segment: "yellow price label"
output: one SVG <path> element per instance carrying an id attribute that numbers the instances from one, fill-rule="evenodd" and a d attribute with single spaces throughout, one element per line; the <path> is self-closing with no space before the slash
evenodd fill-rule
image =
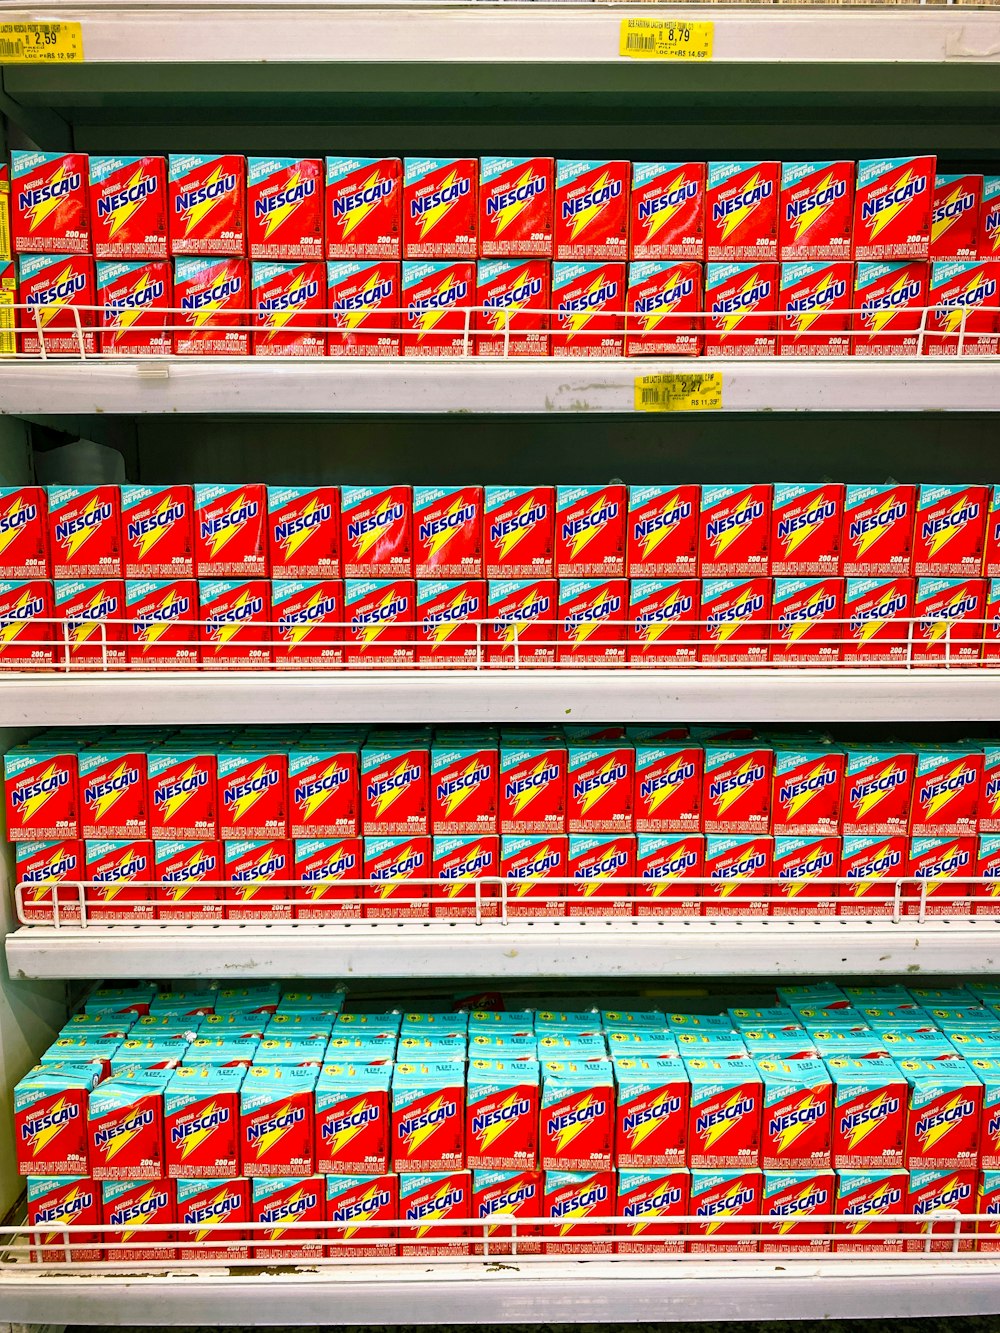
<path id="1" fill-rule="evenodd" d="M 714 22 L 705 20 L 661 20 L 642 18 L 628 18 L 621 21 L 619 53 L 621 57 L 655 59 L 708 60 L 712 58 L 714 32 Z"/>
<path id="2" fill-rule="evenodd" d="M 79 63 L 84 61 L 82 27 L 79 22 L 25 22 L 0 22 L 0 64 L 53 63 Z"/>
<path id="3" fill-rule="evenodd" d="M 642 376 L 635 378 L 635 411 L 653 412 L 722 410 L 722 372 L 677 372 Z"/>

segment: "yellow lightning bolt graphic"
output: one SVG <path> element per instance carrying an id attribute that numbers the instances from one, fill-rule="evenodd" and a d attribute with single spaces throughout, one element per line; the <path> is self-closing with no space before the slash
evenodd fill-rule
<path id="1" fill-rule="evenodd" d="M 213 534 L 210 540 L 211 555 L 214 559 L 235 534 L 239 525 L 231 524 L 220 529 Z M 245 493 L 240 493 L 229 508 L 229 515 L 235 514 L 245 504 Z"/>
<path id="2" fill-rule="evenodd" d="M 527 206 L 530 201 L 531 197 L 527 195 L 523 200 L 514 199 L 499 209 L 496 214 L 495 235 L 498 238 L 513 222 Z M 534 177 L 532 169 L 529 167 L 516 183 L 515 192 L 530 185 Z"/>
<path id="3" fill-rule="evenodd" d="M 962 319 L 963 305 L 954 305 L 947 309 L 947 314 L 945 320 L 945 331 L 951 333 L 959 329 Z M 967 286 L 966 292 L 970 293 L 985 281 L 985 272 L 981 270 Z"/>
<path id="4" fill-rule="evenodd" d="M 200 1242 L 206 1239 L 212 1233 L 213 1225 L 199 1229 L 195 1235 L 195 1241 Z M 210 1202 L 213 1204 L 223 1204 L 229 1196 L 228 1188 L 223 1188 L 218 1194 L 214 1196 Z"/>
<path id="5" fill-rule="evenodd" d="M 138 546 L 140 559 L 145 559 L 149 552 L 157 543 L 168 529 L 166 525 L 157 525 L 142 534 L 139 539 Z M 161 515 L 167 512 L 173 503 L 173 496 L 168 494 L 157 507 L 156 515 Z"/>
<path id="6" fill-rule="evenodd" d="M 407 873 L 392 879 L 381 880 L 377 885 L 376 890 L 377 896 L 382 899 L 388 898 L 400 885 L 407 877 Z M 396 856 L 397 863 L 401 864 L 411 857 L 414 851 L 411 844 Z"/>
<path id="7" fill-rule="evenodd" d="M 70 535 L 65 544 L 65 555 L 67 560 L 74 558 L 84 544 L 92 535 L 98 525 L 87 525 L 83 524 Z M 83 517 L 89 516 L 97 509 L 99 502 L 99 497 L 95 494 L 87 504 L 83 513 Z"/>
<path id="8" fill-rule="evenodd" d="M 888 529 L 888 525 L 873 525 L 866 532 L 862 533 L 858 541 L 857 554 L 858 558 L 866 554 L 870 549 L 884 534 Z M 881 503 L 876 513 L 882 515 L 890 511 L 896 503 L 896 496 L 893 492 Z"/>
<path id="9" fill-rule="evenodd" d="M 500 537 L 498 544 L 498 554 L 501 559 L 505 559 L 526 534 L 529 528 L 519 526 Z M 533 495 L 527 499 L 518 512 L 517 518 L 520 518 L 527 514 L 537 504 Z M 530 605 L 534 596 L 526 605 Z"/>
<path id="10" fill-rule="evenodd" d="M 630 1151 L 635 1152 L 638 1148 L 658 1127 L 659 1122 L 655 1117 L 651 1116 L 643 1122 L 637 1125 L 630 1133 Z M 670 1090 L 666 1089 L 657 1096 L 650 1105 L 650 1109 L 654 1110 L 663 1106 L 669 1101 L 671 1094 Z"/>
<path id="11" fill-rule="evenodd" d="M 563 1213 L 562 1216 L 573 1218 L 581 1218 L 586 1216 L 593 1211 L 595 1203 L 589 1203 L 585 1205 L 579 1204 L 574 1208 Z M 572 1223 L 564 1223 L 560 1225 L 559 1235 L 564 1236 L 572 1230 Z"/>
<path id="12" fill-rule="evenodd" d="M 876 214 L 872 222 L 870 233 L 870 241 L 874 240 L 906 205 L 910 200 L 893 201 L 881 212 Z M 912 170 L 907 169 L 905 173 L 897 180 L 890 193 L 895 193 L 904 189 L 910 182 L 913 176 Z"/>
<path id="13" fill-rule="evenodd" d="M 138 637 L 143 646 L 142 650 L 145 654 L 167 630 L 170 626 L 169 618 L 165 614 L 160 618 L 147 620 L 138 627 Z M 171 590 L 164 599 L 160 609 L 165 613 L 178 599 L 176 592 Z M 178 798 L 174 797 L 165 803 L 164 809 Z M 183 793 L 181 801 L 186 800 L 190 793 Z"/>
<path id="14" fill-rule="evenodd" d="M 932 536 L 928 549 L 928 556 L 933 557 L 962 529 L 956 525 L 941 529 Z M 963 494 L 954 505 L 950 512 L 950 516 L 956 516 L 966 504 L 968 499 L 967 495 Z"/>
<path id="15" fill-rule="evenodd" d="M 239 823 L 261 797 L 266 789 L 262 787 L 255 791 L 250 791 L 236 799 L 232 804 L 230 811 L 230 823 Z M 265 759 L 255 770 L 250 779 L 251 783 L 263 778 L 267 770 L 267 762 Z"/>
<path id="16" fill-rule="evenodd" d="M 356 560 L 361 560 L 369 551 L 384 535 L 383 528 L 373 523 L 369 529 L 361 533 L 356 540 Z M 373 517 L 377 517 L 385 513 L 390 507 L 392 500 L 390 496 L 386 496 L 380 503 L 376 509 Z M 384 601 L 382 605 L 387 605 Z"/>
<path id="17" fill-rule="evenodd" d="M 39 903 L 50 896 L 54 886 L 61 882 L 66 876 L 66 872 L 62 874 L 49 874 L 46 879 L 34 881 L 31 885 L 25 885 L 24 889 L 32 903 Z M 61 852 L 56 852 L 49 860 L 43 871 L 50 872 L 62 859 Z"/>
<path id="18" fill-rule="evenodd" d="M 79 646 L 96 633 L 98 623 L 96 619 L 91 618 L 83 620 L 69 622 L 69 637 L 74 645 Z M 101 605 L 102 595 L 98 592 L 91 601 L 88 609 L 94 610 Z"/>
<path id="19" fill-rule="evenodd" d="M 268 1229 L 268 1239 L 272 1240 L 276 1240 L 286 1233 L 287 1226 L 273 1227 Z M 288 1207 L 298 1202 L 305 1197 L 305 1189 L 299 1188 L 288 1198 Z"/>
<path id="20" fill-rule="evenodd" d="M 213 1133 L 217 1126 L 203 1126 L 186 1137 L 181 1150 L 181 1157 L 184 1161 L 191 1153 Z M 216 1109 L 214 1102 L 210 1102 L 202 1113 L 200 1118 L 207 1120 Z"/>
<path id="21" fill-rule="evenodd" d="M 428 233 L 452 208 L 456 200 L 441 202 L 433 206 L 422 215 L 420 222 L 420 240 L 424 239 Z M 458 171 L 452 170 L 441 184 L 440 191 L 443 194 L 455 183 Z"/>
<path id="22" fill-rule="evenodd" d="M 784 558 L 786 559 L 811 535 L 812 529 L 811 525 L 805 524 L 790 533 L 785 542 Z M 825 494 L 821 491 L 815 502 L 815 508 L 821 508 L 825 500 Z"/>
<path id="23" fill-rule="evenodd" d="M 180 791 L 166 799 L 162 805 L 162 822 L 166 824 L 170 823 L 178 812 L 194 793 L 195 787 L 188 790 Z M 198 764 L 192 763 L 185 771 L 181 778 L 181 784 L 190 781 L 196 773 Z"/>
<path id="24" fill-rule="evenodd" d="M 48 800 L 55 788 L 45 791 L 40 791 L 26 800 L 21 807 L 22 822 L 27 823 Z M 53 761 L 41 776 L 40 783 L 44 783 L 55 774 L 55 765 Z"/>
<path id="25" fill-rule="evenodd" d="M 95 820 L 101 820 L 119 799 L 123 793 L 125 788 L 108 791 L 94 802 L 92 814 Z M 123 761 L 114 771 L 111 780 L 123 777 L 128 767 L 127 761 Z"/>
<path id="26" fill-rule="evenodd" d="M 797 1216 L 789 1220 L 782 1221 L 779 1225 L 778 1234 L 783 1235 L 788 1234 L 796 1224 L 797 1218 L 801 1218 L 805 1212 L 811 1212 L 815 1210 L 815 1206 L 807 1210 L 797 1209 Z M 806 1185 L 795 1198 L 794 1203 L 800 1204 L 807 1199 L 812 1191 L 811 1185 Z"/>
<path id="27" fill-rule="evenodd" d="M 932 221 L 931 239 L 933 245 L 956 221 L 959 213 L 941 217 Z M 960 196 L 962 188 L 959 183 L 945 201 L 945 207 L 956 202 Z"/>
<path id="28" fill-rule="evenodd" d="M 446 816 L 450 818 L 471 793 L 475 789 L 471 786 L 463 786 L 453 791 L 446 796 L 443 802 Z M 462 777 L 471 777 L 477 770 L 477 761 L 473 759 L 463 773 Z"/>
<path id="29" fill-rule="evenodd" d="M 20 618 L 12 618 L 0 628 L 0 651 L 11 643 L 24 629 L 28 621 Z M 14 610 L 20 610 L 31 602 L 31 592 L 25 592 L 19 599 Z"/>
<path id="30" fill-rule="evenodd" d="M 511 301 L 509 305 L 492 307 L 485 313 L 495 333 L 501 333 L 512 324 L 513 318 L 517 312 L 527 308 L 529 296 L 518 300 Z M 522 286 L 529 280 L 529 270 L 524 270 L 511 285 L 512 290 Z"/>
<path id="31" fill-rule="evenodd" d="M 570 1143 L 579 1135 L 589 1122 L 580 1119 L 578 1114 L 578 1121 L 565 1125 L 554 1134 L 556 1153 L 561 1154 Z M 594 1100 L 593 1094 L 587 1094 L 578 1104 L 577 1109 L 580 1114 L 588 1109 Z"/>
<path id="32" fill-rule="evenodd" d="M 509 1127 L 514 1121 L 506 1120 L 499 1120 L 487 1125 L 481 1133 L 478 1151 L 483 1154 Z M 505 1110 L 515 1105 L 518 1099 L 518 1095 L 515 1091 L 502 1104 L 499 1110 Z"/>
<path id="33" fill-rule="evenodd" d="M 640 635 L 647 646 L 655 642 L 669 630 L 671 622 L 666 615 L 657 620 L 648 622 L 641 627 Z M 680 591 L 675 589 L 666 599 L 662 605 L 665 612 L 680 600 Z M 654 799 L 657 804 L 669 793 L 663 792 L 654 793 Z M 650 808 L 656 808 L 652 804 Z"/>
<path id="34" fill-rule="evenodd" d="M 361 1198 L 360 1203 L 365 1203 L 371 1201 L 378 1193 L 380 1186 L 376 1185 L 369 1188 Z M 343 1228 L 343 1239 L 349 1239 L 359 1232 L 360 1227 L 356 1225 Z"/>
<path id="35" fill-rule="evenodd" d="M 36 1133 L 33 1137 L 33 1143 L 31 1149 L 31 1154 L 36 1157 L 65 1127 L 67 1121 L 55 1124 L 50 1124 Z M 52 1105 L 50 1116 L 58 1115 L 67 1105 L 65 1098 L 61 1097 Z"/>
<path id="36" fill-rule="evenodd" d="M 242 623 L 237 617 L 225 622 L 220 622 L 212 626 L 210 632 L 215 639 L 214 650 L 217 654 L 227 643 L 233 639 L 242 627 Z M 250 590 L 245 590 L 238 598 L 234 605 L 234 611 L 247 604 L 250 599 Z"/>
<path id="37" fill-rule="evenodd" d="M 795 795 L 789 800 L 787 810 L 788 816 L 794 818 L 809 802 L 816 794 L 816 788 L 806 788 Z M 824 771 L 824 766 L 821 761 L 808 773 L 808 779 L 818 778 Z"/>
<path id="38" fill-rule="evenodd" d="M 315 529 L 307 524 L 303 524 L 298 530 L 291 532 L 282 540 L 283 558 L 286 562 L 291 560 Z M 303 509 L 303 520 L 308 518 L 319 509 L 319 499 L 314 495 Z"/>
<path id="39" fill-rule="evenodd" d="M 852 1150 L 869 1135 L 880 1121 L 871 1113 L 868 1120 L 855 1125 L 847 1131 L 846 1137 L 848 1141 L 848 1147 Z M 875 1112 L 889 1100 L 889 1093 L 881 1092 L 869 1104 L 869 1112 Z"/>
<path id="40" fill-rule="evenodd" d="M 132 1229 L 121 1231 L 120 1238 L 122 1242 L 126 1241 L 135 1235 L 142 1223 L 140 1214 L 140 1220 Z M 149 1202 L 155 1195 L 157 1186 L 153 1186 L 144 1193 L 138 1201 L 140 1204 Z M 112 1156 L 109 1151 L 108 1157 Z"/>
<path id="41" fill-rule="evenodd" d="M 288 632 L 288 644 L 289 648 L 297 646 L 306 639 L 315 627 L 315 621 L 301 621 L 290 626 Z M 311 598 L 308 604 L 308 609 L 316 607 L 323 599 L 322 590 L 318 590 Z"/>
<path id="42" fill-rule="evenodd" d="M 120 1133 L 108 1143 L 104 1152 L 105 1162 L 111 1162 L 119 1153 L 139 1132 L 143 1127 L 141 1123 L 131 1129 Z"/>
<path id="43" fill-rule="evenodd" d="M 269 239 L 274 231 L 294 213 L 302 202 L 302 197 L 292 201 L 283 203 L 269 213 L 266 221 L 264 239 Z M 286 196 L 301 182 L 301 173 L 297 168 L 289 178 L 285 187 Z"/>
<path id="44" fill-rule="evenodd" d="M 713 1147 L 732 1127 L 736 1122 L 735 1118 L 721 1118 L 708 1128 L 704 1135 L 704 1150 Z M 742 1094 L 738 1091 L 728 1101 L 723 1109 L 728 1110 L 737 1106 L 741 1100 Z"/>
<path id="45" fill-rule="evenodd" d="M 191 322 L 193 329 L 209 325 L 214 315 L 221 307 L 225 298 L 221 296 L 211 298 L 197 309 Z M 227 268 L 219 277 L 214 285 L 219 286 L 229 281 L 233 276 Z M 218 535 L 212 540 L 218 540 Z"/>
<path id="46" fill-rule="evenodd" d="M 796 222 L 796 230 L 793 243 L 798 243 L 809 229 L 820 219 L 830 206 L 829 202 L 821 204 L 817 202 L 801 213 Z M 833 173 L 831 172 L 826 175 L 817 188 L 815 195 L 817 199 L 828 187 L 833 177 Z"/>
<path id="47" fill-rule="evenodd" d="M 735 783 L 731 787 L 720 795 L 717 804 L 717 818 L 722 816 L 744 793 L 748 788 Z M 748 759 L 738 770 L 736 776 L 742 776 L 750 771 L 753 766 L 753 759 Z"/>
<path id="48" fill-rule="evenodd" d="M 640 315 L 639 320 L 644 332 L 649 332 L 656 328 L 666 315 L 675 309 L 680 299 L 679 291 L 668 305 L 665 301 L 657 310 L 648 314 Z M 660 286 L 660 291 L 666 291 L 676 288 L 679 275 L 675 270 Z M 656 535 L 662 535 L 663 529 L 661 533 Z"/>
<path id="49" fill-rule="evenodd" d="M 671 529 L 665 523 L 649 532 L 642 538 L 643 552 L 643 560 L 648 561 L 651 554 L 669 534 Z M 676 492 L 666 500 L 656 513 L 665 520 L 668 514 L 675 508 L 678 497 Z"/>
<path id="50" fill-rule="evenodd" d="M 18 534 L 20 529 L 11 521 L 6 531 L 0 533 L 0 553 L 2 553 Z M 21 513 L 25 506 L 21 498 L 17 496 L 7 512 L 7 518 L 12 521 Z"/>
<path id="51" fill-rule="evenodd" d="M 418 342 L 422 341 L 423 339 L 447 313 L 447 308 L 444 304 L 433 307 L 428 307 L 422 310 L 414 322 L 419 329 Z M 438 287 L 437 295 L 441 296 L 455 285 L 455 273 L 450 273 Z"/>
<path id="52" fill-rule="evenodd" d="M 594 306 L 588 305 L 584 308 L 573 312 L 565 320 L 568 342 L 581 331 L 592 318 L 596 312 Z M 605 285 L 606 277 L 603 270 L 588 288 L 588 296 L 597 292 Z"/>
<path id="53" fill-rule="evenodd" d="M 790 623 L 784 632 L 785 637 L 788 644 L 796 643 L 812 626 L 812 622 L 807 618 L 803 618 Z M 823 590 L 819 589 L 811 595 L 807 603 L 807 608 L 815 606 L 823 600 L 824 594 Z"/>
<path id="54" fill-rule="evenodd" d="M 384 813 L 395 801 L 405 789 L 405 784 L 399 784 L 378 795 L 373 801 L 376 817 L 381 818 Z M 409 763 L 404 759 L 394 772 L 393 777 L 402 777 L 409 769 Z"/>
<path id="55" fill-rule="evenodd" d="M 927 805 L 926 814 L 928 818 L 935 815 L 952 800 L 959 788 L 955 786 L 943 788 L 929 799 Z M 966 770 L 964 762 L 960 762 L 949 772 L 947 781 L 950 783 L 957 780 Z"/>
<path id="56" fill-rule="evenodd" d="M 377 639 L 387 627 L 387 622 L 381 620 L 362 627 L 358 632 L 358 639 L 363 650 Z M 388 592 L 380 604 L 380 609 L 388 607 L 393 599 L 393 592 Z"/>
<path id="57" fill-rule="evenodd" d="M 473 874 L 467 874 L 445 882 L 445 897 L 456 898 L 462 890 L 465 883 L 474 878 Z M 482 845 L 477 843 L 468 853 L 467 860 L 473 863 L 483 852 Z"/>
<path id="58" fill-rule="evenodd" d="M 290 301 L 283 308 L 270 311 L 266 320 L 268 329 L 266 341 L 271 342 L 276 336 L 292 319 L 296 313 L 296 305 Z M 304 277 L 300 272 L 293 280 L 289 286 L 289 297 L 303 287 Z"/>
<path id="59" fill-rule="evenodd" d="M 574 240 L 580 232 L 586 228 L 607 206 L 608 200 L 591 204 L 583 209 L 574 217 L 571 229 L 570 240 Z M 608 184 L 609 173 L 605 170 L 594 183 L 591 193 L 596 195 Z"/>
<path id="60" fill-rule="evenodd" d="M 883 308 L 872 311 L 866 317 L 870 322 L 872 335 L 879 333 L 890 323 L 897 313 L 897 308 L 888 304 Z M 891 293 L 896 293 L 902 290 L 908 284 L 908 277 L 904 274 L 892 286 Z M 871 540 L 875 540 L 876 536 L 872 535 Z"/>
<path id="61" fill-rule="evenodd" d="M 677 788 L 680 784 L 664 782 L 651 796 L 648 803 L 649 813 L 655 812 Z M 678 771 L 684 763 L 683 757 L 679 757 L 670 764 L 664 775 L 666 777 Z"/>
<path id="62" fill-rule="evenodd" d="M 543 788 L 533 785 L 517 793 L 514 799 L 512 812 L 514 816 L 519 815 Z M 548 762 L 542 759 L 532 772 L 532 776 L 538 776 L 544 772 Z"/>
<path id="63" fill-rule="evenodd" d="M 125 872 L 116 881 L 105 881 L 100 883 L 100 894 L 104 901 L 108 902 L 115 898 L 125 886 L 133 866 L 138 859 L 134 853 L 130 852 L 117 863 L 117 868 Z"/>
<path id="64" fill-rule="evenodd" d="M 947 879 L 953 876 L 956 872 L 955 868 L 947 870 L 942 870 L 936 878 L 932 879 L 925 879 L 926 893 L 928 896 L 933 893 L 945 883 Z M 945 861 L 950 857 L 955 855 L 957 851 L 957 844 L 954 844 L 939 856 L 938 860 Z"/>
<path id="65" fill-rule="evenodd" d="M 329 1139 L 329 1151 L 332 1155 L 337 1153 L 359 1133 L 364 1126 L 363 1122 L 353 1125 L 347 1124 L 345 1128 L 336 1131 Z M 367 1098 L 363 1097 L 351 1107 L 344 1117 L 345 1121 L 355 1117 L 361 1116 L 368 1106 Z"/>
<path id="66" fill-rule="evenodd" d="M 48 198 L 42 200 L 30 207 L 31 219 L 28 232 L 33 232 L 62 202 L 63 196 L 51 193 Z M 66 166 L 62 163 L 50 178 L 50 186 L 61 183 L 66 176 Z"/>
<path id="67" fill-rule="evenodd" d="M 252 880 L 240 881 L 238 893 L 242 901 L 247 901 L 256 895 L 262 885 L 273 879 L 276 870 L 272 869 L 268 874 L 263 874 Z M 269 853 L 264 852 L 255 864 L 255 868 L 262 868 L 270 858 Z"/>
<path id="68" fill-rule="evenodd" d="M 354 309 L 338 312 L 335 316 L 336 328 L 347 331 L 353 330 L 361 325 L 372 309 L 362 302 Z M 374 290 L 378 285 L 382 276 L 380 270 L 376 270 L 366 280 L 361 290 L 363 294 Z M 374 205 L 364 207 L 374 207 Z M 345 229 L 345 238 L 347 233 Z"/>
<path id="69" fill-rule="evenodd" d="M 944 1120 L 929 1127 L 920 1137 L 922 1150 L 926 1153 L 929 1149 L 938 1143 L 954 1126 L 954 1122 Z M 949 1100 L 944 1109 L 948 1111 L 955 1109 L 962 1101 L 963 1094 L 959 1093 Z"/>
<path id="70" fill-rule="evenodd" d="M 719 533 L 712 541 L 714 549 L 713 556 L 716 561 L 722 555 L 741 533 L 742 529 L 739 524 L 735 523 Z"/>
<path id="71" fill-rule="evenodd" d="M 417 1127 L 407 1135 L 406 1156 L 414 1157 L 416 1151 L 438 1128 L 437 1124 L 429 1121 Z M 445 1102 L 444 1096 L 438 1096 L 430 1103 L 427 1113 L 429 1115 L 442 1108 Z"/>
<path id="72" fill-rule="evenodd" d="M 431 1211 L 423 1213 L 424 1216 L 432 1220 L 441 1218 L 446 1215 L 446 1209 L 443 1207 L 437 1207 Z M 421 1225 L 416 1232 L 416 1238 L 419 1239 L 430 1233 L 433 1229 L 433 1225 Z"/>
<path id="73" fill-rule="evenodd" d="M 933 643 L 944 637 L 951 621 L 951 617 L 941 616 L 934 616 L 927 625 L 927 636 L 928 642 Z M 957 606 L 963 599 L 963 593 L 960 591 L 953 596 L 948 604 L 949 608 Z"/>
<path id="74" fill-rule="evenodd" d="M 205 197 L 200 201 L 190 206 L 184 213 L 185 228 L 184 233 L 185 237 L 189 236 L 192 230 L 220 201 L 224 196 L 223 192 L 211 197 Z M 214 169 L 205 182 L 206 192 L 209 187 L 218 183 L 222 175 L 223 167 L 220 165 Z"/>
<path id="75" fill-rule="evenodd" d="M 309 821 L 333 794 L 334 788 L 321 787 L 303 800 L 301 813 L 304 821 Z M 323 770 L 322 779 L 332 778 L 337 770 L 337 761 L 333 761 Z"/>
<path id="76" fill-rule="evenodd" d="M 725 241 L 734 230 L 759 206 L 760 200 L 752 202 L 741 202 L 739 206 L 727 216 L 723 226 L 721 240 Z M 754 190 L 759 182 L 760 176 L 755 172 L 747 183 L 744 190 L 744 198 Z"/>
<path id="77" fill-rule="evenodd" d="M 376 206 L 379 201 L 376 197 L 370 203 L 360 202 L 344 214 L 345 219 L 342 230 L 342 237 L 346 240 Z M 374 190 L 380 182 L 380 174 L 377 169 L 363 184 L 359 193 L 359 197 L 369 190 Z"/>
<path id="78" fill-rule="evenodd" d="M 525 897 L 534 886 L 541 882 L 541 876 L 531 879 L 525 879 L 514 881 L 513 885 L 508 885 L 508 893 L 513 887 L 513 897 L 518 898 Z M 547 843 L 537 854 L 536 860 L 541 863 L 549 856 L 550 849 Z"/>
<path id="79" fill-rule="evenodd" d="M 673 204 L 669 204 L 653 213 L 648 220 L 646 243 L 650 242 L 666 224 L 679 210 L 683 201 Z M 685 183 L 684 172 L 680 172 L 669 184 L 665 193 L 669 195 L 678 191 Z"/>
<path id="80" fill-rule="evenodd" d="M 576 532 L 570 541 L 570 558 L 575 560 L 597 533 L 599 530 L 596 526 L 592 525 Z M 590 517 L 594 517 L 605 506 L 607 498 L 603 493 L 595 502 L 589 511 Z"/>
<path id="81" fill-rule="evenodd" d="M 775 1135 L 778 1152 L 783 1153 L 804 1131 L 808 1126 L 803 1120 L 786 1126 Z M 809 1093 L 793 1108 L 804 1113 L 815 1104 L 816 1100 L 814 1093 Z"/>
<path id="82" fill-rule="evenodd" d="M 132 200 L 127 200 L 113 211 L 112 218 L 109 229 L 109 239 L 114 237 L 140 206 L 142 198 Z M 129 181 L 125 191 L 129 191 L 138 186 L 143 178 L 143 171 L 141 165 L 135 172 Z"/>
<path id="83" fill-rule="evenodd" d="M 599 784 L 586 792 L 582 798 L 580 814 L 586 816 L 610 788 L 610 784 Z M 607 762 L 601 770 L 600 776 L 604 776 L 612 771 L 615 766 L 615 759 Z"/>
<path id="84" fill-rule="evenodd" d="M 516 640 L 519 630 L 518 622 L 512 618 L 502 622 L 499 632 L 501 642 L 512 643 Z M 537 592 L 532 591 L 521 604 L 520 608 L 526 620 L 527 613 L 539 598 Z"/>
<path id="85" fill-rule="evenodd" d="M 196 877 L 190 876 L 184 880 L 175 881 L 165 886 L 168 891 L 168 896 L 172 902 L 180 902 L 189 892 L 192 886 L 205 878 L 205 871 Z M 196 851 L 184 864 L 186 868 L 190 869 L 197 865 L 202 856 Z"/>
<path id="86" fill-rule="evenodd" d="M 817 299 L 811 309 L 799 312 L 789 312 L 789 317 L 795 326 L 795 340 L 801 338 L 819 317 L 823 312 L 823 306 L 818 298 L 832 287 L 834 281 L 828 273 L 816 287 L 816 295 Z M 807 533 L 807 529 L 803 529 L 803 534 Z"/>
<path id="87" fill-rule="evenodd" d="M 137 323 L 142 314 L 142 305 L 137 301 L 131 306 L 114 306 L 109 329 L 114 332 L 116 339 Z M 144 271 L 133 289 L 133 295 L 137 296 L 143 292 L 149 284 L 149 275 Z M 155 535 L 160 535 L 159 529 Z"/>
<path id="88" fill-rule="evenodd" d="M 64 1197 L 61 1203 L 61 1211 L 51 1221 L 53 1226 L 57 1226 L 61 1223 L 65 1225 L 73 1225 L 77 1218 L 77 1214 L 71 1207 L 81 1193 L 80 1186 L 74 1186 Z M 47 1245 L 52 1243 L 59 1237 L 56 1231 L 43 1233 L 42 1244 Z"/>
<path id="89" fill-rule="evenodd" d="M 460 622 L 456 619 L 443 621 L 435 625 L 430 632 L 430 637 L 433 642 L 432 652 L 437 650 L 458 627 Z M 462 605 L 465 598 L 460 592 L 453 600 L 449 609 L 456 610 Z"/>
<path id="90" fill-rule="evenodd" d="M 256 1141 L 256 1155 L 258 1162 L 273 1148 L 288 1131 L 291 1125 L 287 1124 L 285 1126 L 277 1127 L 266 1132 Z M 291 1109 L 291 1102 L 284 1105 L 273 1118 L 280 1119 L 287 1116 Z M 294 1195 L 290 1202 L 296 1201 Z"/>

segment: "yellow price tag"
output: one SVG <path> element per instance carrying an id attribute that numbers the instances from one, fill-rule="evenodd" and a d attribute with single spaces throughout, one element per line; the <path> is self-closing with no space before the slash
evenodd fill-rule
<path id="1" fill-rule="evenodd" d="M 82 30 L 80 22 L 0 22 L 0 64 L 49 63 L 79 63 L 84 61 Z"/>
<path id="2" fill-rule="evenodd" d="M 714 24 L 710 20 L 661 20 L 642 18 L 629 18 L 621 21 L 619 54 L 623 57 L 655 59 L 708 60 L 712 59 Z"/>
<path id="3" fill-rule="evenodd" d="M 653 412 L 722 410 L 722 372 L 677 372 L 636 377 L 634 386 L 636 411 Z"/>

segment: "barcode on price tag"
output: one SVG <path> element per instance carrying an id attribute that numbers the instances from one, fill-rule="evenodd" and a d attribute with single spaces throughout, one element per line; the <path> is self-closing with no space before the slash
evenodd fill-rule
<path id="1" fill-rule="evenodd" d="M 82 31 L 80 22 L 0 22 L 0 64 L 39 63 L 78 63 L 84 61 Z"/>
<path id="2" fill-rule="evenodd" d="M 628 18 L 621 21 L 619 52 L 621 57 L 660 59 L 708 60 L 712 58 L 714 22 L 701 20 L 660 20 L 641 18 Z"/>
<path id="3" fill-rule="evenodd" d="M 722 410 L 722 374 L 718 372 L 679 372 L 641 376 L 635 380 L 635 410 L 648 412 Z"/>

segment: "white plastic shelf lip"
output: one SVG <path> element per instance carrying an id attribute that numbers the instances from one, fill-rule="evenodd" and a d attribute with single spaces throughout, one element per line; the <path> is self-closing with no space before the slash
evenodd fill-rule
<path id="1" fill-rule="evenodd" d="M 14 979 L 141 979 L 151 975 L 181 975 L 193 979 L 216 977 L 222 969 L 228 977 L 462 978 L 507 977 L 533 978 L 596 975 L 624 977 L 669 975 L 689 977 L 803 975 L 857 976 L 987 974 L 1000 968 L 1000 923 L 990 919 L 930 919 L 926 921 L 843 918 L 826 919 L 622 919 L 568 918 L 557 921 L 525 920 L 475 922 L 470 920 L 241 923 L 210 925 L 96 925 L 85 928 L 24 926 L 6 936 L 6 955 Z"/>

